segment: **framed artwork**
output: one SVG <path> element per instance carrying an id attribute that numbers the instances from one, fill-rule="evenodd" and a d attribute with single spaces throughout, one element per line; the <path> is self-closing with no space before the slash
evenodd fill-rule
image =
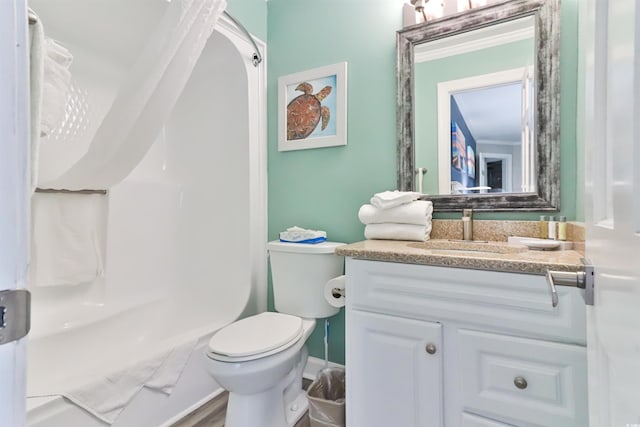
<path id="1" fill-rule="evenodd" d="M 470 144 L 467 147 L 467 162 L 468 166 L 467 168 L 468 176 L 472 178 L 473 179 L 475 179 L 475 153 L 473 148 Z"/>
<path id="2" fill-rule="evenodd" d="M 463 133 L 459 126 L 454 122 L 451 127 L 452 128 L 451 137 L 451 164 L 454 168 L 462 171 L 466 171 L 466 141 Z"/>
<path id="3" fill-rule="evenodd" d="M 278 151 L 285 151 L 347 145 L 346 129 L 347 109 L 347 62 L 335 64 L 280 77 L 278 81 Z"/>

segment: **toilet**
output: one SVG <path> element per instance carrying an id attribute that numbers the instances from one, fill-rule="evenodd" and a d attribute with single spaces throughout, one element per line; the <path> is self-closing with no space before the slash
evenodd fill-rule
<path id="1" fill-rule="evenodd" d="M 225 427 L 293 427 L 309 406 L 302 385 L 302 376 L 308 357 L 305 342 L 314 330 L 316 319 L 328 318 L 338 313 L 339 309 L 328 304 L 324 296 L 324 287 L 328 281 L 343 274 L 344 258 L 335 254 L 335 249 L 344 243 L 326 242 L 314 244 L 289 243 L 274 241 L 268 243 L 274 298 L 275 312 L 265 312 L 239 320 L 223 328 L 214 334 L 209 343 L 206 360 L 208 370 L 218 383 L 229 392 Z"/>

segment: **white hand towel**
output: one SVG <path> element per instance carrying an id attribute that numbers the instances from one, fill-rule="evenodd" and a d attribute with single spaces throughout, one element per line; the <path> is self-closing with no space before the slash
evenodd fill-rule
<path id="1" fill-rule="evenodd" d="M 175 347 L 156 356 L 133 365 L 128 368 L 96 380 L 76 389 L 62 394 L 74 403 L 108 424 L 114 423 L 119 415 L 142 388 L 146 387 L 157 390 L 169 395 L 182 373 L 197 344 L 197 339 Z"/>
<path id="2" fill-rule="evenodd" d="M 32 244 L 31 283 L 37 286 L 75 286 L 80 284 L 93 282 L 103 272 L 103 250 L 106 234 L 106 195 L 96 194 L 40 193 L 34 193 L 32 197 Z"/>
<path id="3" fill-rule="evenodd" d="M 402 192 L 395 190 L 397 191 L 388 191 L 377 193 L 370 199 L 370 203 L 374 206 L 380 209 L 387 209 L 417 200 L 421 193 L 413 192 Z"/>
<path id="4" fill-rule="evenodd" d="M 377 224 L 370 224 L 366 225 L 364 233 L 367 239 L 398 240 L 421 241 L 425 241 L 429 240 L 431 231 L 431 221 L 426 225 L 404 224 L 389 223 Z"/>
<path id="5" fill-rule="evenodd" d="M 433 206 L 431 201 L 415 201 L 387 209 L 380 209 L 368 204 L 363 205 L 359 210 L 358 217 L 363 224 L 382 223 L 396 223 L 426 225 L 432 220 Z"/>

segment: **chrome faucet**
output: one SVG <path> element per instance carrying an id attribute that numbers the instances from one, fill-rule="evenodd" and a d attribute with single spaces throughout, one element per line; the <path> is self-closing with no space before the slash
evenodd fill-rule
<path id="1" fill-rule="evenodd" d="M 462 220 L 463 236 L 463 240 L 468 241 L 473 241 L 473 213 L 472 209 L 463 209 Z"/>

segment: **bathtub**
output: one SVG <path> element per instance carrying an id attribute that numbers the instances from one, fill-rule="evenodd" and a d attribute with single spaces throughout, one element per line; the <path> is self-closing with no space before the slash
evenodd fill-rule
<path id="1" fill-rule="evenodd" d="M 143 387 L 113 424 L 117 427 L 168 426 L 221 391 L 204 367 L 204 348 L 213 332 L 240 317 L 266 310 L 266 177 L 265 62 L 254 68 L 252 45 L 230 21 L 223 17 L 201 56 L 192 75 L 171 116 L 148 153 L 126 179 L 108 190 L 104 236 L 105 274 L 93 282 L 71 287 L 32 287 L 32 328 L 29 335 L 27 369 L 27 425 L 33 427 L 76 426 L 89 427 L 106 425 L 63 397 L 64 393 L 97 378 L 121 370 L 187 342 L 198 343 L 170 397 Z M 83 102 L 70 132 L 42 142 L 40 176 L 55 177 L 82 155 L 103 114 L 107 111 L 145 33 L 161 15 L 167 2 L 159 0 L 58 0 L 34 0 L 30 3 L 44 24 L 45 33 L 63 43 L 75 55 L 71 71 L 79 100 Z M 257 41 L 264 55 L 265 45 Z"/>

